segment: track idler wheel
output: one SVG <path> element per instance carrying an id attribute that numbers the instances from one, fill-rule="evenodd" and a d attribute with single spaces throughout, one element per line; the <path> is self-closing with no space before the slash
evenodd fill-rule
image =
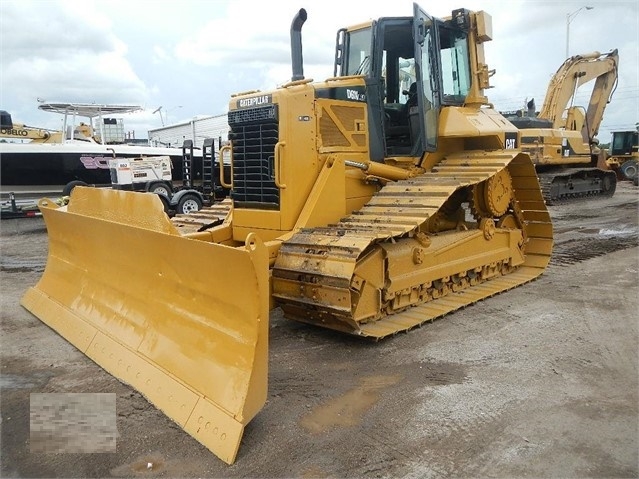
<path id="1" fill-rule="evenodd" d="M 484 218 L 480 220 L 479 228 L 483 231 L 484 239 L 489 240 L 493 238 L 496 232 L 496 228 L 494 220 L 490 218 Z"/>

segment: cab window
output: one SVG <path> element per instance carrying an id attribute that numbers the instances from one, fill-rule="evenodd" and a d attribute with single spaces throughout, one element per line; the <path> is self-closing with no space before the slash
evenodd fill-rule
<path id="1" fill-rule="evenodd" d="M 441 70 L 443 93 L 443 102 L 450 104 L 463 104 L 470 89 L 470 66 L 467 35 L 461 30 L 442 27 L 440 31 Z"/>
<path id="2" fill-rule="evenodd" d="M 369 74 L 370 70 L 371 40 L 371 28 L 367 28 L 354 31 L 348 33 L 348 43 L 347 47 L 348 51 L 347 66 L 346 70 L 343 74 L 347 76 L 352 75 Z"/>

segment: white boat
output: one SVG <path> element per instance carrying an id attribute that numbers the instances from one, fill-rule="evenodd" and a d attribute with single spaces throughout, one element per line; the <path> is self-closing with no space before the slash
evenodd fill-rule
<path id="1" fill-rule="evenodd" d="M 183 148 L 155 147 L 136 144 L 127 144 L 121 120 L 110 117 L 142 110 L 140 106 L 128 105 L 111 105 L 64 103 L 41 103 L 39 109 L 64 115 L 64 124 L 59 142 L 0 143 L 1 185 L 0 191 L 2 198 L 7 198 L 11 192 L 20 197 L 41 197 L 47 195 L 59 196 L 68 193 L 73 186 L 80 184 L 99 186 L 111 186 L 111 178 L 108 160 L 114 157 L 123 158 L 138 158 L 144 156 L 170 156 L 173 166 L 173 178 L 177 181 L 182 181 L 182 164 Z M 201 175 L 201 162 L 195 161 L 193 166 L 192 179 L 197 180 Z M 200 157 L 202 152 L 192 151 L 193 158 Z M 79 117 L 88 119 L 90 123 L 79 122 Z"/>

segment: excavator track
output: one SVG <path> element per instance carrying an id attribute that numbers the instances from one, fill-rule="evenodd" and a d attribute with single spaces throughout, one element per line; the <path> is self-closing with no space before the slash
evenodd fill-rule
<path id="1" fill-rule="evenodd" d="M 362 208 L 334 225 L 302 230 L 283 243 L 273 269 L 273 295 L 289 318 L 350 333 L 379 339 L 412 328 L 488 297 L 532 280 L 541 274 L 548 264 L 552 248 L 552 225 L 542 197 L 533 164 L 527 156 L 509 152 L 465 152 L 449 156 L 430 171 L 416 177 L 386 185 Z M 437 224 L 438 216 L 455 195 L 501 174 L 504 169 L 512 179 L 512 199 L 507 213 L 495 225 L 492 218 L 479 220 L 475 229 L 458 228 L 433 234 L 423 234 L 427 224 Z M 511 242 L 519 240 L 520 258 L 510 253 L 504 256 L 504 248 L 496 248 L 480 259 L 483 242 L 490 243 L 496 230 L 502 230 L 499 236 Z M 429 261 L 429 251 L 436 251 L 431 280 L 417 279 L 419 271 L 396 274 L 402 264 L 418 264 Z M 360 314 L 361 307 L 371 303 L 382 305 L 373 313 Z M 459 263 L 459 267 L 453 275 L 439 267 L 438 260 L 447 266 Z M 461 252 L 460 244 L 471 247 Z M 470 257 L 478 256 L 471 266 Z M 479 253 L 471 253 L 473 245 Z M 460 253 L 469 258 L 457 258 Z M 436 276 L 440 270 L 447 274 Z"/>
<path id="2" fill-rule="evenodd" d="M 604 198 L 613 196 L 616 189 L 616 174 L 613 170 L 608 171 L 597 168 L 572 168 L 564 170 L 560 173 L 544 172 L 539 173 L 539 179 L 544 199 L 548 205 L 568 202 L 581 199 L 599 197 Z"/>

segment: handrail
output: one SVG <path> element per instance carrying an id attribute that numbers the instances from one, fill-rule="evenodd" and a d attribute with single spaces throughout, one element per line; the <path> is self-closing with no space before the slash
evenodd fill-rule
<path id="1" fill-rule="evenodd" d="M 280 161 L 280 155 L 281 155 L 280 151 L 285 147 L 286 143 L 281 141 L 275 145 L 274 154 L 274 173 L 275 171 L 274 179 L 275 185 L 280 189 L 286 189 L 286 185 L 281 182 Z"/>
<path id="2" fill-rule="evenodd" d="M 222 187 L 230 189 L 233 188 L 233 158 L 232 149 L 231 145 L 225 145 L 219 149 L 218 155 L 219 159 L 220 171 L 220 183 Z M 229 151 L 230 163 L 230 174 L 231 182 L 227 184 L 224 178 L 224 152 L 228 150 Z"/>

